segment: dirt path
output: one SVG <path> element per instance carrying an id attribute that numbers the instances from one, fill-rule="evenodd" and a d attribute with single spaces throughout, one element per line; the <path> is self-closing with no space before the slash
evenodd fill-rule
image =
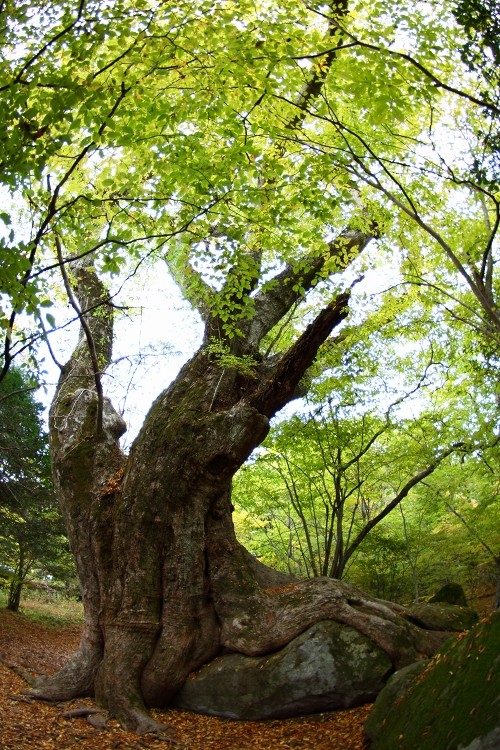
<path id="1" fill-rule="evenodd" d="M 105 728 L 94 728 L 85 717 L 64 718 L 62 714 L 80 706 L 95 707 L 91 700 L 53 705 L 31 700 L 22 693 L 28 685 L 6 662 L 30 673 L 51 673 L 61 666 L 78 644 L 79 626 L 52 627 L 37 623 L 20 614 L 14 615 L 3 608 L 0 612 L 0 655 L 4 661 L 0 665 L 0 747 L 4 750 L 107 750 L 141 750 L 145 748 L 176 748 L 186 750 L 362 750 L 364 739 L 362 726 L 371 706 L 349 710 L 319 714 L 301 718 L 260 722 L 242 722 L 209 717 L 176 710 L 155 712 L 155 716 L 175 729 L 175 740 L 147 735 L 140 737 L 121 730 L 115 721 L 108 721 Z M 94 714 L 90 718 L 94 720 L 100 715 Z"/>

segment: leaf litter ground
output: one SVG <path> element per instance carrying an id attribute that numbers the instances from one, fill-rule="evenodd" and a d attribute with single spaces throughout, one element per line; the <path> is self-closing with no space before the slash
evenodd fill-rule
<path id="1" fill-rule="evenodd" d="M 0 615 L 0 747 L 4 750 L 70 750 L 141 750 L 145 748 L 176 748 L 180 750 L 265 750 L 269 748 L 283 750 L 362 750 L 365 742 L 363 727 L 371 706 L 289 719 L 260 722 L 247 722 L 228 720 L 176 710 L 154 712 L 156 718 L 172 728 L 175 734 L 162 736 L 148 735 L 139 736 L 122 730 L 115 721 L 108 721 L 104 727 L 92 726 L 89 720 L 99 724 L 99 714 L 66 718 L 62 715 L 83 707 L 96 708 L 90 699 L 53 704 L 32 700 L 23 693 L 29 687 L 20 674 L 49 674 L 57 670 L 78 645 L 80 628 L 78 624 L 58 626 L 35 622 L 22 614 L 14 614 L 2 608 Z"/>

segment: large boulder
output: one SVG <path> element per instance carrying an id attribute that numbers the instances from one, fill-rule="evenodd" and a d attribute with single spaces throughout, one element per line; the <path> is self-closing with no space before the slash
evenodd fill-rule
<path id="1" fill-rule="evenodd" d="M 216 659 L 191 676 L 174 699 L 173 705 L 183 709 L 237 719 L 258 720 L 277 718 L 350 707 L 373 701 L 392 671 L 391 661 L 385 653 L 353 628 L 331 621 L 321 621 L 311 627 L 278 652 L 263 657 L 248 657 L 237 654 L 227 654 Z"/>
<path id="2" fill-rule="evenodd" d="M 496 612 L 473 627 L 469 632 L 450 639 L 440 648 L 432 659 L 414 664 L 395 673 L 381 692 L 365 725 L 365 730 L 370 742 L 370 750 L 490 750 L 500 749 L 500 612 Z"/>
<path id="3" fill-rule="evenodd" d="M 467 607 L 468 605 L 463 587 L 459 584 L 450 582 L 445 584 L 429 599 L 429 603 L 435 603 L 444 602 L 451 604 Z"/>

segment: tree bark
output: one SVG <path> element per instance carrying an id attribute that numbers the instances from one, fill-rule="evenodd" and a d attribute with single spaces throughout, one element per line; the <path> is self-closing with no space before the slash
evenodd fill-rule
<path id="1" fill-rule="evenodd" d="M 16 578 L 10 582 L 8 597 L 7 609 L 13 612 L 18 612 L 20 604 L 23 582 Z"/>
<path id="2" fill-rule="evenodd" d="M 96 672 L 102 660 L 104 645 L 103 606 L 112 566 L 111 547 L 113 532 L 112 509 L 113 496 L 124 464 L 124 457 L 119 447 L 119 438 L 126 429 L 126 424 L 107 399 L 103 405 L 103 422 L 101 430 L 96 430 L 98 400 L 92 361 L 82 329 L 78 344 L 69 362 L 63 367 L 49 416 L 50 439 L 54 485 L 63 515 L 80 582 L 84 613 L 84 625 L 79 649 L 55 678 L 46 680 L 37 692 L 49 699 L 55 700 L 93 694 Z M 79 261 L 72 264 L 82 308 L 91 331 L 102 370 L 111 360 L 113 317 L 106 291 L 94 272 Z"/>
<path id="3" fill-rule="evenodd" d="M 22 542 L 19 542 L 19 554 L 15 572 L 9 586 L 7 609 L 13 612 L 18 612 L 20 606 L 22 590 L 25 579 L 29 570 L 30 562 L 30 559 L 26 565 L 25 551 Z"/>
<path id="4" fill-rule="evenodd" d="M 432 653 L 443 637 L 424 633 L 403 618 L 403 608 L 368 597 L 349 585 L 326 578 L 298 581 L 261 565 L 237 541 L 232 523 L 231 482 L 233 475 L 268 432 L 270 418 L 295 396 L 297 386 L 326 338 L 347 314 L 348 295 L 341 295 L 325 308 L 285 354 L 271 360 L 262 358 L 251 375 L 232 369 L 221 369 L 207 347 L 202 347 L 152 406 L 128 456 L 123 456 L 118 443 L 125 426 L 107 399 L 101 405 L 104 416 L 101 429 L 97 429 L 98 398 L 95 380 L 95 358 L 103 371 L 111 356 L 112 312 L 105 290 L 93 271 L 81 262 L 72 264 L 87 330 L 62 373 L 49 418 L 55 480 L 81 582 L 85 619 L 79 650 L 60 672 L 37 683 L 35 695 L 58 700 L 93 694 L 125 727 L 141 732 L 158 729 L 146 708 L 166 705 L 191 672 L 224 650 L 254 655 L 277 650 L 318 620 L 330 618 L 353 626 L 384 648 L 397 668 Z M 261 337 L 275 324 L 276 306 L 268 296 L 257 317 Z M 255 338 L 250 342 L 238 342 L 239 352 L 255 354 Z M 94 343 L 92 358 L 87 347 L 89 329 Z M 265 307 L 272 311 L 266 322 Z"/>

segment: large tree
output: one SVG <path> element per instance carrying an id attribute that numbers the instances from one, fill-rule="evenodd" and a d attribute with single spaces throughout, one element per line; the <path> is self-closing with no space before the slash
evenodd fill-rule
<path id="1" fill-rule="evenodd" d="M 9 146 L 1 166 L 5 184 L 24 190 L 33 229 L 16 243 L 16 228 L 2 241 L 3 291 L 10 301 L 1 322 L 6 331 L 3 370 L 34 341 L 20 313 L 34 314 L 47 341 L 54 319 L 45 285 L 52 267 L 60 271 L 68 301 L 81 327 L 79 340 L 61 374 L 49 416 L 54 476 L 82 586 L 85 621 L 79 650 L 61 672 L 37 685 L 37 694 L 53 700 L 94 693 L 124 725 L 144 732 L 155 727 L 146 707 L 166 705 L 191 671 L 224 649 L 260 655 L 282 647 L 314 621 L 329 618 L 352 625 L 385 649 L 396 667 L 432 652 L 439 641 L 404 619 L 402 608 L 369 598 L 353 587 L 325 578 L 299 583 L 260 565 L 237 541 L 232 523 L 231 480 L 236 471 L 267 434 L 272 417 L 305 389 L 303 381 L 321 346 L 347 315 L 350 293 L 340 275 L 390 224 L 386 209 L 370 196 L 372 176 L 367 183 L 337 121 L 349 129 L 359 126 L 398 160 L 402 144 L 421 137 L 442 87 L 434 85 L 461 61 L 454 48 L 430 78 L 426 67 L 402 56 L 387 61 L 380 53 L 402 29 L 419 57 L 432 62 L 440 28 L 447 46 L 451 19 L 443 10 L 432 27 L 406 3 L 374 4 L 338 2 L 310 7 L 293 3 L 233 3 L 68 2 L 54 8 L 18 3 L 1 29 L 6 40 L 3 136 Z M 118 302 L 109 287 L 109 275 L 137 274 L 150 257 L 163 258 L 185 296 L 199 312 L 205 327 L 203 345 L 153 404 L 128 455 L 119 446 L 126 425 L 104 393 L 103 376 L 112 360 L 113 322 Z M 273 349 L 289 316 L 312 290 L 323 303 L 311 306 L 300 334 Z M 377 42 L 375 50 L 357 40 L 361 31 Z M 328 117 L 336 101 L 335 128 Z M 471 94 L 464 101 L 483 104 Z"/>

